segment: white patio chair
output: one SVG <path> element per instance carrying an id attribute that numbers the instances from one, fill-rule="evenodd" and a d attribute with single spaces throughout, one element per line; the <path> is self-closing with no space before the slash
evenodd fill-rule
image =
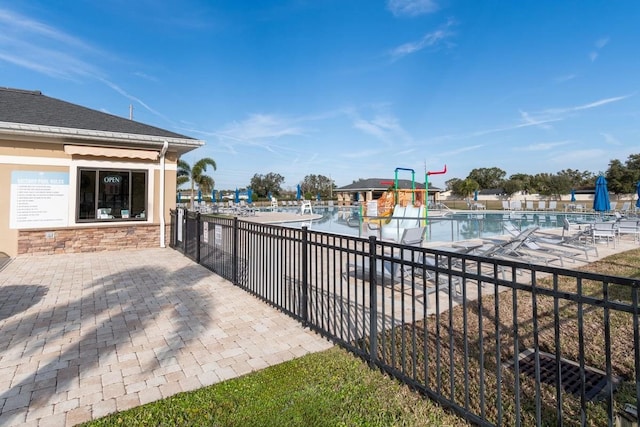
<path id="1" fill-rule="evenodd" d="M 608 246 L 609 241 L 612 241 L 615 249 L 616 245 L 616 240 L 617 234 L 616 229 L 617 223 L 613 221 L 611 222 L 596 222 L 592 225 L 591 230 L 594 245 L 598 241 L 605 240 Z"/>
<path id="2" fill-rule="evenodd" d="M 617 233 L 620 238 L 624 235 L 632 235 L 634 238 L 634 242 L 640 242 L 640 222 L 636 219 L 620 219 L 617 224 Z"/>

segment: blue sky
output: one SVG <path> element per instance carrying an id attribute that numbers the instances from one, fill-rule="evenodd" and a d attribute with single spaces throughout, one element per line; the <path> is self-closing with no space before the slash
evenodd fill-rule
<path id="1" fill-rule="evenodd" d="M 640 1 L 605 1 L 307 0 L 251 1 L 232 0 L 128 1 L 79 0 L 64 2 L 36 1 L 0 1 L 0 86 L 42 91 L 46 95 L 127 118 L 132 104 L 135 120 L 207 141 L 204 147 L 184 156 L 188 162 L 207 156 L 215 159 L 219 169 L 211 174 L 219 190 L 246 186 L 254 174 L 278 173 L 285 177 L 284 189 L 293 189 L 308 173 L 330 176 L 340 187 L 360 178 L 393 177 L 395 167 L 412 168 L 423 182 L 425 168 L 433 172 L 447 166 L 448 174 L 430 176 L 431 183 L 442 187 L 446 179 L 463 178 L 474 168 L 498 166 L 508 173 L 554 173 L 566 168 L 603 172 L 612 158 L 625 161 L 629 154 L 640 153 Z"/>

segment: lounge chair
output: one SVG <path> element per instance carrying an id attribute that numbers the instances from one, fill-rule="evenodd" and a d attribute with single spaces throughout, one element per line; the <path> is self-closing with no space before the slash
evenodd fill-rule
<path id="1" fill-rule="evenodd" d="M 474 255 L 519 261 L 537 264 L 543 263 L 548 265 L 551 262 L 559 260 L 559 257 L 554 255 L 548 256 L 533 256 L 523 250 L 528 243 L 529 236 L 539 229 L 535 226 L 526 229 L 515 236 L 507 240 L 491 239 L 482 240 L 486 243 L 479 248 L 471 252 Z"/>
<path id="2" fill-rule="evenodd" d="M 514 200 L 510 202 L 511 208 L 511 209 L 515 211 L 519 211 L 522 210 L 522 204 L 520 200 Z"/>
<path id="3" fill-rule="evenodd" d="M 531 236 L 535 240 L 539 243 L 558 246 L 562 248 L 570 249 L 584 253 L 585 261 L 589 262 L 589 253 L 594 252 L 596 257 L 599 257 L 597 246 L 590 243 L 591 239 L 591 229 L 589 228 L 582 229 L 571 235 L 566 235 L 564 234 L 570 230 L 571 225 L 567 219 L 563 217 L 563 234 L 560 236 L 538 232 Z"/>
<path id="4" fill-rule="evenodd" d="M 622 237 L 622 235 L 632 235 L 634 238 L 634 242 L 640 242 L 640 222 L 636 219 L 631 219 L 626 218 L 620 219 L 617 223 L 617 227 L 616 232 L 617 230 L 618 237 Z"/>
<path id="5" fill-rule="evenodd" d="M 534 233 L 531 233 L 523 242 L 523 248 L 536 253 L 536 255 L 545 257 L 542 260 L 547 264 L 555 261 L 559 261 L 560 265 L 564 267 L 564 259 L 567 258 L 574 260 L 578 254 L 574 252 L 548 246 L 541 245 L 542 242 L 537 239 Z M 516 237 L 521 232 L 512 223 L 508 222 L 504 224 L 504 230 L 511 236 Z"/>
<path id="6" fill-rule="evenodd" d="M 627 202 L 624 202 L 620 210 L 620 212 L 624 213 L 628 213 L 630 209 L 631 205 L 631 202 L 625 201 Z"/>

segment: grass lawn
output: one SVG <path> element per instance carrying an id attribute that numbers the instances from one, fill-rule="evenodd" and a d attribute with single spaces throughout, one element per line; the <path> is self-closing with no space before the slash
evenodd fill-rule
<path id="1" fill-rule="evenodd" d="M 459 418 L 380 372 L 372 369 L 360 359 L 336 347 L 323 352 L 312 354 L 238 378 L 230 380 L 192 392 L 184 393 L 84 424 L 86 426 L 307 426 L 452 426 L 466 425 Z"/>

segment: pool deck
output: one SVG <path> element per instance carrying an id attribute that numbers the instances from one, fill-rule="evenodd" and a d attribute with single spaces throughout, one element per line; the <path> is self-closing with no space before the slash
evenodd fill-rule
<path id="1" fill-rule="evenodd" d="M 282 212 L 276 211 L 272 212 L 264 211 L 259 211 L 254 215 L 244 216 L 240 217 L 244 220 L 258 223 L 271 224 L 277 224 L 295 222 L 300 222 L 316 220 L 322 218 L 322 214 L 301 214 L 297 212 Z"/>

